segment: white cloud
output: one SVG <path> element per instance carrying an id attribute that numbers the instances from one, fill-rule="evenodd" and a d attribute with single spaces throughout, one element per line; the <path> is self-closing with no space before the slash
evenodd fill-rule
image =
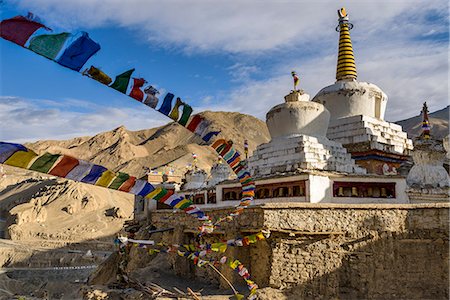
<path id="1" fill-rule="evenodd" d="M 394 2 L 386 0 L 376 1 L 347 1 L 340 3 L 331 0 L 325 1 L 264 1 L 258 0 L 248 1 L 232 0 L 219 2 L 213 1 L 174 0 L 170 1 L 128 0 L 126 2 L 119 0 L 12 0 L 24 9 L 31 10 L 45 19 L 50 26 L 62 26 L 69 29 L 82 27 L 89 28 L 111 25 L 117 25 L 140 29 L 143 39 L 154 42 L 178 46 L 193 50 L 219 50 L 233 53 L 250 52 L 279 49 L 296 45 L 305 45 L 331 35 L 337 19 L 336 11 L 340 5 L 347 5 L 352 19 L 359 24 L 364 20 L 361 30 L 372 31 L 391 25 L 392 21 L 404 12 L 420 14 L 428 8 L 446 9 L 445 1 L 414 1 L 398 0 Z"/>
<path id="2" fill-rule="evenodd" d="M 251 65 L 247 65 L 243 63 L 238 62 L 229 67 L 228 66 L 229 73 L 232 78 L 233 81 L 239 82 L 248 81 L 252 75 L 252 74 L 256 73 L 260 70 L 257 66 Z"/>
<path id="3" fill-rule="evenodd" d="M 103 131 L 111 130 L 119 126 L 124 125 L 130 130 L 136 130 L 150 128 L 163 125 L 167 123 L 168 119 L 150 108 L 131 108 L 103 107 L 87 101 L 72 99 L 69 102 L 71 108 L 83 108 L 88 106 L 92 111 L 86 113 L 76 112 L 63 108 L 55 101 L 55 106 L 50 108 L 41 108 L 41 104 L 45 104 L 45 107 L 51 106 L 52 100 L 39 100 L 25 99 L 16 97 L 0 96 L 0 119 L 4 125 L 0 131 L 0 141 L 20 142 L 31 141 L 46 139 L 66 139 L 81 136 L 93 135 Z"/>

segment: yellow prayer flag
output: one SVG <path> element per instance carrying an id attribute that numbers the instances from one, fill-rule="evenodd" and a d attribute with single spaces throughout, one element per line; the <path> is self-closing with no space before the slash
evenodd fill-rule
<path id="1" fill-rule="evenodd" d="M 264 240 L 265 238 L 263 233 L 261 232 L 260 232 L 256 234 L 256 239 L 259 240 Z"/>
<path id="2" fill-rule="evenodd" d="M 156 188 L 155 190 L 145 196 L 145 198 L 150 199 L 151 199 L 162 191 L 162 188 Z"/>
<path id="3" fill-rule="evenodd" d="M 112 180 L 116 177 L 116 173 L 109 170 L 106 170 L 97 181 L 95 185 L 105 187 L 107 187 Z"/>
<path id="4" fill-rule="evenodd" d="M 28 150 L 30 151 L 18 151 L 16 152 L 4 162 L 4 164 L 21 168 L 27 168 L 30 163 L 37 155 L 34 151 Z"/>
<path id="5" fill-rule="evenodd" d="M 229 266 L 233 269 L 235 269 L 241 264 L 239 260 L 235 260 L 231 262 L 230 262 Z"/>
<path id="6" fill-rule="evenodd" d="M 223 252 L 222 253 L 226 251 L 227 249 L 227 244 L 223 243 L 219 246 L 219 252 Z"/>

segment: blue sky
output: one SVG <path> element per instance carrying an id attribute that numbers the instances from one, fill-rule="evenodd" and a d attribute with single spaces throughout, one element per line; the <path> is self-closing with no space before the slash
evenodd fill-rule
<path id="1" fill-rule="evenodd" d="M 245 1 L 210 1 L 78 0 L 5 0 L 1 5 L 2 19 L 34 12 L 54 33 L 86 31 L 103 48 L 85 64 L 100 67 L 111 77 L 131 68 L 136 68 L 134 76 L 143 77 L 164 92 L 170 91 L 192 105 L 195 111 L 210 110 L 237 111 L 253 115 L 264 120 L 265 114 L 272 106 L 279 104 L 292 87 L 290 71 L 297 70 L 301 78 L 300 86 L 313 97 L 321 88 L 334 83 L 338 36 L 334 29 L 337 24 L 336 10 L 342 6 L 346 7 L 354 27 L 351 33 L 355 52 L 359 80 L 373 83 L 379 86 L 389 97 L 386 119 L 393 121 L 417 115 L 421 108 L 421 103 L 426 100 L 432 112 L 448 105 L 448 1 Z M 1 40 L 0 140 L 13 141 L 30 141 L 40 139 L 59 139 L 93 134 L 123 125 L 132 130 L 154 127 L 169 122 L 168 118 L 126 96 L 5 40 Z"/>

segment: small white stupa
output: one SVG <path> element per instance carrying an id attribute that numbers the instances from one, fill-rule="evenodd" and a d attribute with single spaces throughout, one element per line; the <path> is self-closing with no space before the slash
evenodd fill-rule
<path id="1" fill-rule="evenodd" d="M 266 114 L 266 121 L 271 137 L 271 142 L 259 145 L 248 160 L 248 166 L 252 174 L 257 177 L 261 177 L 272 174 L 288 172 L 297 172 L 317 170 L 332 171 L 361 174 L 365 174 L 365 169 L 358 167 L 342 145 L 327 139 L 326 134 L 330 117 L 330 113 L 322 104 L 309 101 L 309 95 L 300 90 L 295 89 L 298 82 L 298 76 L 293 71 L 294 81 L 294 90 L 284 98 L 286 102 L 275 106 Z"/>
<path id="2" fill-rule="evenodd" d="M 185 185 L 184 183 L 181 189 L 184 190 L 194 190 L 204 188 L 206 187 L 207 175 L 206 171 L 202 169 L 196 168 L 187 171 L 184 176 L 185 176 Z"/>
<path id="3" fill-rule="evenodd" d="M 414 161 L 414 165 L 411 169 L 406 179 L 408 186 L 407 193 L 411 202 L 449 201 L 450 192 L 450 178 L 443 165 L 445 159 L 448 154 L 445 148 L 445 141 L 437 140 L 432 137 L 430 133 L 430 126 L 428 118 L 428 109 L 425 101 L 422 112 L 423 116 L 422 134 L 414 140 L 414 149 L 412 152 L 412 157 Z"/>
<path id="4" fill-rule="evenodd" d="M 182 185 L 181 190 L 187 191 L 190 190 L 195 190 L 205 188 L 207 183 L 207 179 L 208 175 L 206 171 L 202 169 L 197 166 L 198 161 L 198 157 L 196 153 L 192 153 L 192 157 L 193 161 L 192 164 L 192 168 L 187 171 L 184 175 L 184 179 L 185 183 Z"/>
<path id="5" fill-rule="evenodd" d="M 213 187 L 218 184 L 224 181 L 229 179 L 231 175 L 231 171 L 230 167 L 226 164 L 223 163 L 223 159 L 219 156 L 217 163 L 212 166 L 210 173 L 210 178 L 207 183 L 207 187 Z"/>
<path id="6" fill-rule="evenodd" d="M 343 144 L 349 151 L 358 164 L 366 168 L 368 172 L 383 175 L 392 175 L 402 162 L 406 160 L 409 152 L 412 148 L 412 141 L 407 138 L 407 134 L 403 132 L 400 125 L 384 121 L 385 114 L 388 97 L 379 87 L 371 83 L 357 81 L 357 72 L 350 35 L 350 31 L 353 27 L 344 8 L 338 10 L 339 24 L 336 29 L 339 33 L 339 47 L 335 83 L 320 90 L 312 101 L 323 104 L 330 112 L 331 116 L 327 137 L 332 140 Z"/>

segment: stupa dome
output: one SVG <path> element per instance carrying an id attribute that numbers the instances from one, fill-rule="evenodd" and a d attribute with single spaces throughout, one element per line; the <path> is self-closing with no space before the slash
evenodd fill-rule
<path id="1" fill-rule="evenodd" d="M 266 122 L 272 139 L 279 137 L 286 137 L 304 134 L 305 135 L 319 137 L 326 135 L 330 117 L 329 111 L 322 104 L 309 101 L 310 96 L 302 91 L 294 91 L 284 97 L 286 102 L 275 106 L 266 114 Z"/>
<path id="2" fill-rule="evenodd" d="M 358 115 L 364 115 L 383 120 L 384 118 L 388 97 L 379 87 L 374 84 L 353 80 L 351 81 L 341 80 L 332 85 L 326 87 L 319 91 L 312 101 L 323 104 L 330 112 L 332 120 L 347 117 Z"/>

